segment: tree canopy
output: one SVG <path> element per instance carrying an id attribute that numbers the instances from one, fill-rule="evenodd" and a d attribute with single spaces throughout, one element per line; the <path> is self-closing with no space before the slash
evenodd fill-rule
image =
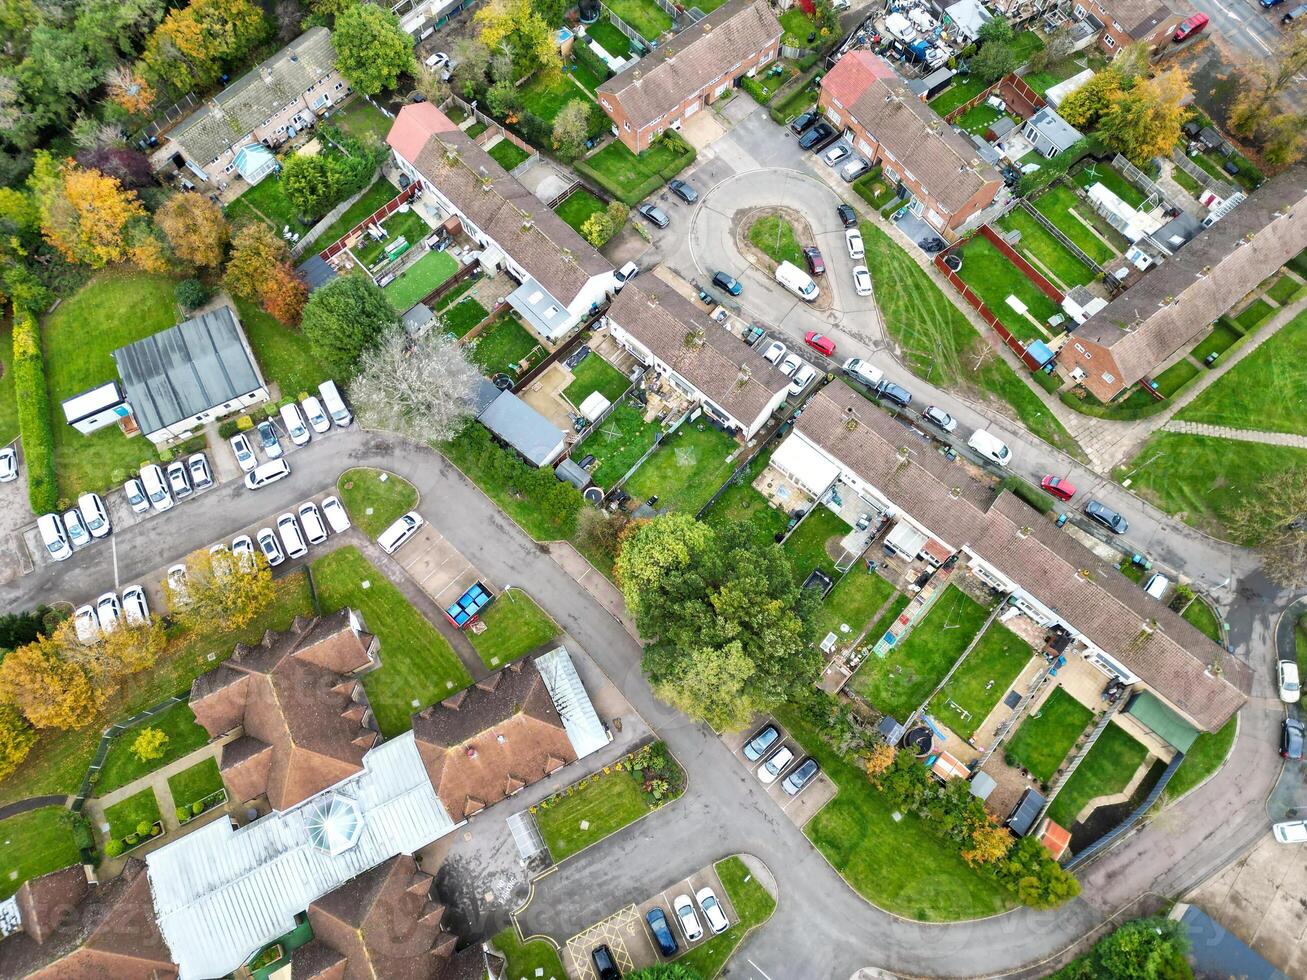
<path id="1" fill-rule="evenodd" d="M 366 275 L 356 272 L 335 279 L 313 292 L 303 311 L 301 329 L 316 354 L 339 375 L 352 376 L 358 361 L 363 352 L 377 343 L 386 331 L 396 326 L 399 318 L 382 291 Z"/>
<path id="2" fill-rule="evenodd" d="M 369 3 L 357 3 L 337 14 L 331 40 L 337 54 L 337 69 L 363 95 L 374 95 L 383 90 L 394 89 L 401 75 L 414 73 L 415 65 L 412 36 L 400 28 L 398 16 L 388 10 Z"/>
<path id="3" fill-rule="evenodd" d="M 551 75 L 561 70 L 561 56 L 554 38 L 554 29 L 530 0 L 491 0 L 477 10 L 474 20 L 480 27 L 478 38 L 489 50 L 494 51 L 504 46 L 511 52 L 513 64 L 519 77 L 534 74 Z"/>
<path id="4" fill-rule="evenodd" d="M 216 268 L 222 264 L 226 245 L 230 236 L 230 230 L 222 209 L 203 195 L 195 193 L 178 192 L 169 196 L 155 214 L 155 221 L 163 232 L 177 257 L 189 264 Z"/>

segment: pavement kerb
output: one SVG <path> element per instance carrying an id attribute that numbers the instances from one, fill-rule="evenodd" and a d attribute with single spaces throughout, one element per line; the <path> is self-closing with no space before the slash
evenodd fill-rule
<path id="1" fill-rule="evenodd" d="M 522 931 L 518 916 L 528 908 L 534 898 L 536 881 L 540 880 L 557 870 L 559 866 L 555 865 L 528 881 L 528 893 L 522 904 L 510 913 L 510 917 L 515 933 L 521 942 L 525 943 L 539 940 L 547 942 L 557 951 L 561 950 L 561 946 L 551 937 L 545 934 L 527 936 Z"/>
<path id="2" fill-rule="evenodd" d="M 378 466 L 364 465 L 357 465 L 348 467 L 340 473 L 333 485 L 336 496 L 343 492 L 340 485 L 344 475 L 352 470 L 373 470 L 379 473 L 385 473 L 394 478 L 402 479 L 412 487 L 418 496 L 413 509 L 416 510 L 420 508 L 422 501 L 422 495 L 420 489 L 411 481 L 397 473 Z M 361 422 L 356 422 L 361 430 L 381 435 L 404 437 L 399 434 L 383 429 L 379 429 L 363 426 Z"/>

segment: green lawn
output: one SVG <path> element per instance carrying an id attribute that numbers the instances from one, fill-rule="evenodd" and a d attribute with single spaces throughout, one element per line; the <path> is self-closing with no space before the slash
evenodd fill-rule
<path id="1" fill-rule="evenodd" d="M 105 809 L 104 816 L 109 825 L 108 835 L 110 839 L 122 839 L 138 831 L 139 824 L 145 822 L 151 825 L 160 819 L 160 814 L 155 793 L 152 788 L 147 787 L 139 792 Z"/>
<path id="2" fill-rule="evenodd" d="M 479 618 L 486 628 L 484 632 L 469 631 L 467 635 L 486 667 L 495 671 L 536 648 L 548 643 L 560 634 L 559 628 L 528 594 L 519 589 L 512 589 L 499 595 Z"/>
<path id="3" fill-rule="evenodd" d="M 168 783 L 170 792 L 177 807 L 188 807 L 213 795 L 224 789 L 217 763 L 214 758 L 207 758 L 197 764 L 170 777 Z"/>
<path id="4" fill-rule="evenodd" d="M 585 222 L 594 214 L 604 212 L 606 207 L 604 202 L 584 188 L 579 188 L 570 194 L 554 209 L 559 216 L 579 234 Z"/>
<path id="5" fill-rule="evenodd" d="M 79 851 L 74 839 L 72 812 L 61 806 L 49 806 L 26 812 L 0 821 L 0 900 L 6 899 L 16 891 L 23 882 L 79 862 Z"/>
<path id="6" fill-rule="evenodd" d="M 616 768 L 606 772 L 601 771 L 564 790 L 533 808 L 536 824 L 555 862 L 563 860 L 651 812 L 659 807 L 644 792 L 640 773 Z"/>
<path id="7" fill-rule="evenodd" d="M 1274 486 L 1293 468 L 1307 465 L 1307 450 L 1188 434 L 1155 432 L 1134 459 L 1113 471 L 1113 479 L 1119 482 L 1129 477 L 1131 489 L 1170 514 L 1195 527 L 1249 546 L 1260 540 L 1263 531 L 1256 529 L 1245 537 L 1236 540 L 1225 526 L 1246 499 L 1265 493 L 1267 487 Z"/>
<path id="8" fill-rule="evenodd" d="M 859 224 L 866 248 L 866 261 L 876 287 L 876 297 L 885 325 L 913 372 L 934 384 L 982 392 L 996 399 L 1004 409 L 1012 412 L 1034 435 L 1073 455 L 1083 455 L 1075 441 L 1034 392 L 997 353 L 981 357 L 991 342 L 988 337 L 982 339 L 972 324 L 917 263 L 876 225 L 865 221 Z"/>
<path id="9" fill-rule="evenodd" d="M 310 229 L 314 219 L 321 215 L 307 215 L 311 220 L 307 222 L 301 221 L 299 212 L 286 196 L 281 181 L 280 174 L 274 173 L 265 178 L 261 182 L 245 191 L 225 208 L 227 216 L 233 224 L 242 224 L 251 219 L 266 222 L 280 235 L 285 227 L 302 234 Z"/>
<path id="10" fill-rule="evenodd" d="M 489 314 L 486 308 L 474 297 L 469 296 L 450 306 L 442 313 L 445 331 L 456 338 L 462 338 L 473 328 L 485 320 Z"/>
<path id="11" fill-rule="evenodd" d="M 990 612 L 955 587 L 950 585 L 908 636 L 881 658 L 873 654 L 866 659 L 852 680 L 854 686 L 877 710 L 903 720 L 924 701 L 962 653 L 983 624 Z M 943 722 L 948 723 L 956 717 L 955 713 L 941 712 Z"/>
<path id="12" fill-rule="evenodd" d="M 691 162 L 694 152 L 686 152 L 678 145 L 666 142 L 658 143 L 637 155 L 618 140 L 614 140 L 583 161 L 582 169 L 591 169 L 604 187 L 631 206 L 659 188 L 665 179 L 669 179 Z"/>
<path id="13" fill-rule="evenodd" d="M 1017 58 L 1018 65 L 1023 65 L 1037 51 L 1045 47 L 1045 41 L 1033 30 L 1018 30 L 1010 46 Z"/>
<path id="14" fill-rule="evenodd" d="M 1077 285 L 1086 285 L 1095 279 L 1094 271 L 1065 247 L 1061 242 L 1025 210 L 1018 207 L 1009 212 L 997 223 L 1004 232 L 1016 231 L 1020 233 L 1020 242 L 1012 246 L 1039 271 L 1055 280 L 1054 284 L 1066 292 Z"/>
<path id="15" fill-rule="evenodd" d="M 1307 414 L 1303 411 L 1307 402 L 1307 310 L 1297 316 L 1240 361 L 1180 412 L 1177 417 L 1183 420 L 1241 429 L 1265 430 L 1303 435 L 1307 433 Z"/>
<path id="16" fill-rule="evenodd" d="M 818 762 L 840 791 L 804 827 L 805 834 L 832 865 L 861 896 L 888 912 L 919 921 L 953 921 L 994 915 L 1010 907 L 1000 886 L 987 876 L 969 867 L 952 847 L 941 843 L 926 821 L 911 813 L 895 821 L 894 809 L 870 783 L 864 770 L 835 753 L 799 712 L 787 705 L 777 712 L 778 719 Z"/>
<path id="17" fill-rule="evenodd" d="M 795 5 L 778 16 L 785 34 L 782 41 L 783 44 L 799 47 L 806 47 L 809 43 L 808 38 L 816 29 L 815 23 L 799 6 Z"/>
<path id="18" fill-rule="evenodd" d="M 482 329 L 475 339 L 475 346 L 469 351 L 470 359 L 481 367 L 487 377 L 502 373 L 515 377 L 531 368 L 545 356 L 544 348 L 525 328 L 514 313 L 506 313 L 497 320 Z M 519 365 L 525 365 L 520 372 Z"/>
<path id="19" fill-rule="evenodd" d="M 1237 727 L 1237 717 L 1231 717 L 1224 726 L 1215 733 L 1201 733 L 1191 746 L 1184 759 L 1164 791 L 1164 798 L 1169 801 L 1181 797 L 1219 769 L 1225 761 L 1232 747 Z"/>
<path id="20" fill-rule="evenodd" d="M 537 77 L 519 88 L 523 108 L 551 125 L 564 107 L 576 101 L 581 101 L 591 112 L 587 134 L 593 138 L 609 124 L 607 117 L 598 111 L 596 104 L 589 94 L 570 80 L 565 73 L 560 73 L 548 82 Z"/>
<path id="21" fill-rule="evenodd" d="M 1237 315 L 1232 318 L 1246 334 L 1251 332 L 1275 311 L 1265 299 L 1256 299 Z"/>
<path id="22" fill-rule="evenodd" d="M 353 524 L 370 538 L 374 539 L 399 517 L 416 507 L 418 503 L 418 492 L 413 485 L 401 477 L 372 468 L 362 467 L 348 470 L 342 474 L 337 483 L 340 498 Z"/>
<path id="23" fill-rule="evenodd" d="M 989 86 L 976 75 L 956 76 L 950 86 L 943 92 L 929 102 L 930 107 L 936 111 L 940 116 L 944 116 L 956 109 L 977 96 Z"/>
<path id="24" fill-rule="evenodd" d="M 598 391 L 611 403 L 616 402 L 632 384 L 627 377 L 599 355 L 592 352 L 584 357 L 573 372 L 573 380 L 563 390 L 564 396 L 575 406 L 579 407 L 586 398 L 594 392 Z"/>
<path id="25" fill-rule="evenodd" d="M 367 627 L 380 641 L 381 667 L 365 675 L 363 682 L 383 737 L 392 737 L 410 729 L 411 712 L 442 700 L 471 683 L 472 679 L 448 642 L 407 600 L 399 590 L 354 547 L 349 545 L 312 562 L 315 589 L 324 612 L 334 612 L 347 606 L 360 612 Z"/>
<path id="26" fill-rule="evenodd" d="M 567 976 L 557 951 L 549 942 L 539 939 L 524 943 L 519 940 L 516 930 L 511 926 L 493 936 L 490 941 L 494 948 L 506 959 L 505 976 L 514 980 L 541 978 L 546 979 L 564 980 Z"/>
<path id="27" fill-rule="evenodd" d="M 836 543 L 850 532 L 851 528 L 841 517 L 822 504 L 816 504 L 787 537 L 783 546 L 789 557 L 794 574 L 801 583 L 816 569 L 820 569 L 833 578 L 838 578 L 834 560 L 827 549 L 827 544 L 834 538 Z"/>
<path id="28" fill-rule="evenodd" d="M 959 253 L 963 259 L 963 267 L 958 274 L 1018 340 L 1047 339 L 1050 335 L 1047 323 L 1049 318 L 1060 312 L 1060 307 L 1042 292 L 986 238 L 978 234 L 963 245 Z M 1025 304 L 1028 312 L 1024 316 L 1006 302 L 1010 296 Z"/>
<path id="29" fill-rule="evenodd" d="M 983 102 L 968 110 L 956 119 L 954 124 L 970 134 L 983 136 L 993 123 L 1000 119 L 1005 118 L 1006 114 Z"/>
<path id="30" fill-rule="evenodd" d="M 484 122 L 478 121 L 464 131 L 467 136 L 474 140 L 488 129 L 488 125 Z"/>
<path id="31" fill-rule="evenodd" d="M 1224 646 L 1224 640 L 1221 620 L 1208 604 L 1200 599 L 1196 598 L 1184 609 L 1183 618 L 1214 642 Z"/>
<path id="32" fill-rule="evenodd" d="M 895 593 L 895 587 L 883 577 L 860 566 L 856 566 L 839 580 L 823 602 L 815 618 L 814 637 L 819 644 L 829 633 L 835 633 L 842 645 L 852 642 L 870 623 L 872 617 Z M 848 627 L 847 633 L 843 629 L 844 625 Z"/>
<path id="33" fill-rule="evenodd" d="M 651 41 L 655 40 L 664 32 L 671 29 L 673 25 L 672 18 L 651 0 L 615 0 L 607 5 L 609 10 L 646 39 Z"/>
<path id="34" fill-rule="evenodd" d="M 778 443 L 774 443 L 756 455 L 734 483 L 724 491 L 703 518 L 717 529 L 733 524 L 747 526 L 749 534 L 762 543 L 774 543 L 777 535 L 784 533 L 788 525 L 788 514 L 770 505 L 766 497 L 752 486 L 753 482 L 765 470 Z"/>
<path id="35" fill-rule="evenodd" d="M 531 155 L 505 137 L 492 146 L 486 151 L 490 157 L 496 161 L 504 170 L 510 172 L 527 159 Z"/>
<path id="36" fill-rule="evenodd" d="M 328 247 L 394 198 L 400 192 L 383 176 L 377 179 L 345 213 L 314 239 L 301 252 L 301 258 L 306 258 Z"/>
<path id="37" fill-rule="evenodd" d="M 255 305 L 244 300 L 236 299 L 236 306 L 244 331 L 266 380 L 277 383 L 283 397 L 314 392 L 319 383 L 331 377 L 331 370 L 318 359 L 302 333 L 296 328 L 284 325 Z"/>
<path id="38" fill-rule="evenodd" d="M 1080 811 L 1089 801 L 1098 797 L 1122 792 L 1148 755 L 1147 749 L 1119 725 L 1109 723 L 1050 806 L 1048 816 L 1065 828 L 1071 827 Z"/>
<path id="39" fill-rule="evenodd" d="M 781 71 L 773 73 L 770 66 L 753 77 L 742 79 L 741 84 L 759 103 L 765 105 L 769 103 L 779 88 L 792 79 L 798 72 L 791 62 L 774 62 L 773 65 L 780 64 Z"/>
<path id="40" fill-rule="evenodd" d="M 345 131 L 361 139 L 373 134 L 378 140 L 383 142 L 394 121 L 360 96 L 334 114 L 330 121 Z"/>
<path id="41" fill-rule="evenodd" d="M 432 250 L 428 252 L 409 267 L 394 280 L 383 288 L 383 294 L 396 311 L 402 313 L 424 299 L 459 270 L 458 262 L 446 252 Z"/>
<path id="42" fill-rule="evenodd" d="M 1211 331 L 1192 351 L 1191 355 L 1201 363 L 1211 353 L 1223 353 L 1242 340 L 1243 335 L 1227 318 L 1223 317 L 1215 322 Z M 1220 364 L 1220 358 L 1215 364 Z"/>
<path id="43" fill-rule="evenodd" d="M 1172 397 L 1200 373 L 1201 369 L 1187 358 L 1183 358 L 1152 379 L 1160 392 L 1167 397 Z"/>
<path id="44" fill-rule="evenodd" d="M 1006 754 L 1042 782 L 1050 781 L 1093 717 L 1093 712 L 1082 705 L 1059 686 L 1048 697 L 1037 712 L 1032 713 L 1025 718 L 1006 747 Z"/>
<path id="45" fill-rule="evenodd" d="M 361 265 L 370 270 L 387 262 L 388 248 L 403 239 L 414 249 L 418 248 L 420 242 L 430 234 L 431 228 L 416 210 L 397 210 L 380 222 L 380 226 L 387 236 L 384 240 L 377 240 L 368 235 L 361 238 L 350 250 Z M 452 262 L 452 258 L 445 256 Z"/>
<path id="46" fill-rule="evenodd" d="M 614 58 L 625 58 L 629 56 L 632 50 L 629 38 L 613 25 L 609 19 L 605 16 L 595 23 L 584 28 L 587 35 L 592 38 Z"/>
<path id="47" fill-rule="evenodd" d="M 1299 293 L 1305 288 L 1295 279 L 1288 275 L 1281 275 L 1279 279 L 1265 292 L 1281 306 L 1291 304 L 1299 297 Z"/>
<path id="48" fill-rule="evenodd" d="M 1123 237 L 1108 225 L 1084 202 L 1077 196 L 1070 186 L 1060 183 L 1051 187 L 1037 198 L 1031 201 L 1032 206 L 1048 219 L 1065 235 L 1092 259 L 1101 264 L 1108 262 L 1123 249 L 1127 243 Z"/>
<path id="49" fill-rule="evenodd" d="M 196 722 L 188 703 L 181 702 L 135 727 L 125 730 L 112 742 L 94 789 L 95 795 L 103 795 L 168 764 L 209 742 L 208 732 Z M 132 743 L 142 730 L 147 727 L 161 729 L 168 737 L 162 758 L 141 763 L 132 752 Z"/>
<path id="50" fill-rule="evenodd" d="M 1083 69 L 1081 64 L 1072 59 L 1068 58 L 1039 72 L 1030 72 L 1023 76 L 1023 80 L 1033 89 L 1041 95 L 1045 95 L 1049 89 L 1061 82 L 1077 74 Z"/>
<path id="51" fill-rule="evenodd" d="M 738 462 L 735 454 L 740 445 L 730 436 L 701 418 L 684 424 L 673 434 L 664 439 L 661 445 L 629 479 L 624 488 L 638 501 L 657 495 L 656 510 L 669 509 L 695 515 L 730 476 Z"/>
<path id="52" fill-rule="evenodd" d="M 1005 694 L 1035 653 L 1026 642 L 996 620 L 985 632 L 966 660 L 931 703 L 932 716 L 963 738 L 971 738 Z"/>
<path id="53" fill-rule="evenodd" d="M 1199 198 L 1203 190 L 1203 186 L 1200 182 L 1178 166 L 1174 166 L 1171 171 L 1171 177 L 1183 188 L 1187 191 L 1195 198 Z"/>
<path id="54" fill-rule="evenodd" d="M 737 855 L 715 863 L 714 868 L 735 914 L 736 921 L 726 930 L 685 953 L 677 962 L 693 970 L 705 980 L 710 980 L 718 974 L 750 929 L 769 919 L 776 906 L 776 900 L 749 872 L 748 868 Z"/>
<path id="55" fill-rule="evenodd" d="M 592 473 L 596 485 L 606 489 L 614 485 L 640 458 L 653 445 L 661 427 L 656 421 L 646 422 L 643 417 L 645 407 L 630 401 L 619 404 L 573 451 L 572 458 L 579 460 L 588 454 L 593 454 L 598 462 Z"/>
<path id="56" fill-rule="evenodd" d="M 777 264 L 786 261 L 804 269 L 804 260 L 801 246 L 792 223 L 779 215 L 767 215 L 755 220 L 748 230 L 748 240 Z"/>
<path id="57" fill-rule="evenodd" d="M 1137 208 L 1145 202 L 1146 196 L 1125 178 L 1122 174 L 1109 164 L 1098 162 L 1092 162 L 1071 177 L 1077 185 L 1087 189 L 1096 183 L 1100 183 L 1131 207 Z"/>

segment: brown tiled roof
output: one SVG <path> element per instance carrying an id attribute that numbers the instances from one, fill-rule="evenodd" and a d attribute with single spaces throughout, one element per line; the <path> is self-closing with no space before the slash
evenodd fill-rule
<path id="1" fill-rule="evenodd" d="M 308 915 L 315 939 L 294 953 L 293 969 L 296 976 L 337 976 L 351 980 L 444 980 L 457 940 L 439 925 L 445 908 L 430 900 L 431 876 L 419 870 L 412 855 L 398 855 L 363 873 L 310 905 Z"/>
<path id="2" fill-rule="evenodd" d="M 1194 238 L 1185 248 L 1080 326 L 1073 328 L 1072 338 L 1084 338 L 1111 348 L 1123 381 L 1127 386 L 1149 375 L 1163 361 L 1195 339 L 1215 319 L 1224 314 L 1280 266 L 1307 247 L 1307 167 L 1296 166 L 1271 179 L 1218 222 Z"/>
<path id="3" fill-rule="evenodd" d="M 525 657 L 482 681 L 413 716 L 413 729 L 418 749 L 438 797 L 456 822 L 508 796 L 511 786 L 533 784 L 577 757 L 554 703 L 533 661 Z"/>
<path id="4" fill-rule="evenodd" d="M 597 90 L 601 104 L 605 95 L 616 95 L 632 124 L 638 129 L 660 118 L 687 98 L 730 72 L 734 66 L 778 41 L 783 33 L 780 23 L 765 0 L 730 0 L 618 75 L 604 82 Z"/>
<path id="5" fill-rule="evenodd" d="M 160 980 L 177 976 L 177 969 L 157 927 L 151 893 L 144 863 L 132 858 L 118 877 L 93 889 L 67 911 L 59 927 L 44 934 L 41 941 L 27 931 L 6 938 L 0 948 L 0 968 L 5 976 L 36 978 L 43 980 Z M 61 879 L 49 888 L 72 896 L 71 878 L 63 871 L 51 873 Z M 47 894 L 47 885 L 39 878 L 27 892 Z"/>
<path id="6" fill-rule="evenodd" d="M 994 168 L 979 159 L 976 148 L 912 93 L 887 61 L 867 50 L 856 50 L 846 53 L 820 82 L 824 95 L 837 100 L 844 115 L 850 115 L 919 182 L 925 193 L 953 212 L 961 209 L 986 184 L 999 182 L 1000 176 Z"/>
<path id="7" fill-rule="evenodd" d="M 232 796 L 244 800 L 266 793 L 271 806 L 282 811 L 361 770 L 363 755 L 378 739 L 362 684 L 348 675 L 372 666 L 375 638 L 367 632 L 354 633 L 349 609 L 311 620 L 299 619 L 284 633 L 268 632 L 258 647 L 239 646 L 230 661 L 194 681 L 190 703 L 198 721 L 213 737 L 243 725 L 244 735 L 224 748 L 222 766 Z"/>
<path id="8" fill-rule="evenodd" d="M 509 175 L 487 152 L 450 121 L 447 128 L 426 118 L 420 122 L 431 132 L 422 150 L 410 162 L 430 185 L 434 186 L 560 302 L 569 305 L 591 278 L 612 272 L 612 265 L 521 183 Z M 406 106 L 400 113 L 394 128 L 404 135 L 411 124 L 404 114 L 416 106 Z M 412 143 L 406 134 L 403 139 L 392 139 L 392 145 Z"/>
<path id="9" fill-rule="evenodd" d="M 23 931 L 41 944 L 60 927 L 67 917 L 73 914 L 88 894 L 89 886 L 85 869 L 80 863 L 22 882 L 15 896 L 23 926 Z"/>
<path id="10" fill-rule="evenodd" d="M 610 305 L 608 316 L 713 402 L 746 424 L 752 423 L 778 392 L 788 387 L 789 379 L 754 350 L 698 310 L 686 299 L 656 277 L 642 277 L 625 287 Z M 693 330 L 702 335 L 703 341 L 695 346 L 687 344 L 687 337 Z M 748 368 L 747 380 L 741 383 L 742 368 Z"/>
<path id="11" fill-rule="evenodd" d="M 884 493 L 898 507 L 955 547 L 973 550 L 1142 679 L 1153 690 L 1210 732 L 1218 728 L 1242 705 L 1251 686 L 1251 673 L 1242 661 L 1226 655 L 1203 634 L 1144 592 L 1021 500 L 977 480 L 959 463 L 950 463 L 916 435 L 844 385 L 834 383 L 810 400 L 795 429 Z M 852 431 L 846 424 L 851 406 L 860 422 Z M 1220 659 L 1224 673 L 1213 677 L 1207 668 Z M 898 450 L 903 445 L 913 450 L 904 464 Z"/>
<path id="12" fill-rule="evenodd" d="M 1114 20 L 1136 41 L 1145 38 L 1164 21 L 1177 15 L 1163 0 L 1098 0 L 1099 5 Z"/>

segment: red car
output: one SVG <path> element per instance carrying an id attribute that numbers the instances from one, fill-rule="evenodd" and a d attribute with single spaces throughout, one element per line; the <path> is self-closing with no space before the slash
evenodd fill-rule
<path id="1" fill-rule="evenodd" d="M 1173 35 L 1173 41 L 1177 43 L 1184 41 L 1202 31 L 1209 23 L 1208 15 L 1197 13 L 1190 16 L 1179 25 Z"/>
<path id="2" fill-rule="evenodd" d="M 828 357 L 833 357 L 836 347 L 835 343 L 829 338 L 821 334 L 814 331 L 809 331 L 805 333 L 805 343 L 810 347 Z"/>
<path id="3" fill-rule="evenodd" d="M 1078 489 L 1065 479 L 1051 475 L 1047 475 L 1041 481 L 1041 489 L 1061 500 L 1066 501 L 1071 499 Z"/>
<path id="4" fill-rule="evenodd" d="M 815 277 L 823 275 L 825 272 L 824 260 L 819 249 L 814 246 L 804 247 L 803 252 L 810 274 Z"/>

